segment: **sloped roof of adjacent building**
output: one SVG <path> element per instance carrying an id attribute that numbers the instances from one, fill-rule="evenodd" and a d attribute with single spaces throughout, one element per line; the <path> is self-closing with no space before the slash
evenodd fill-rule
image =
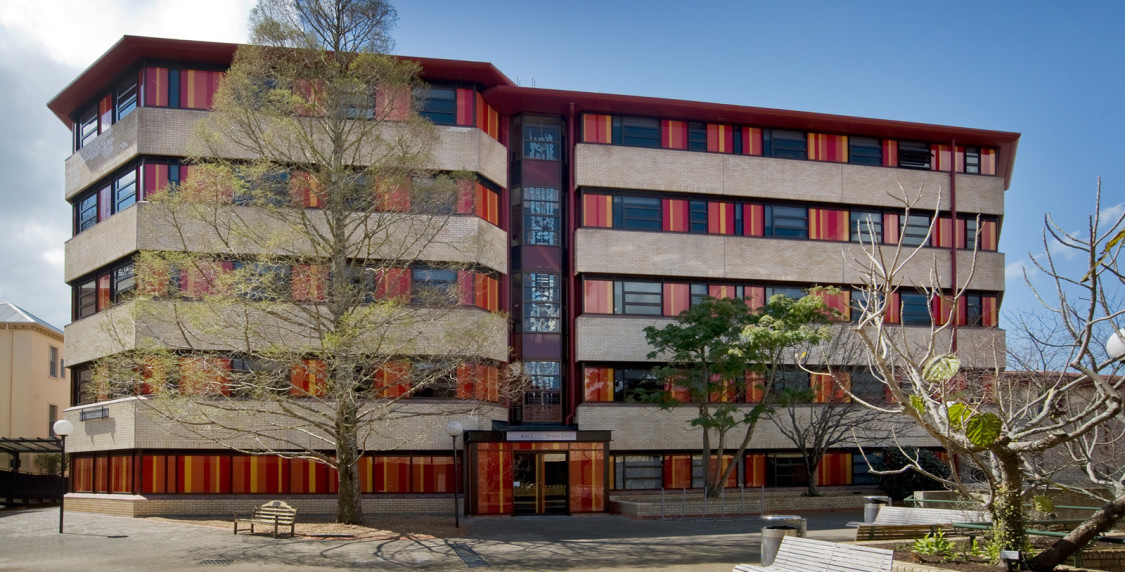
<path id="1" fill-rule="evenodd" d="M 52 331 L 62 336 L 63 331 L 40 318 L 12 303 L 0 301 L 0 324 L 36 324 Z"/>

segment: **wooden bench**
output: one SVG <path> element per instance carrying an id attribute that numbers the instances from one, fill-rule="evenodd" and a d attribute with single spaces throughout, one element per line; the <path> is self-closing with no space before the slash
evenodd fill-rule
<path id="1" fill-rule="evenodd" d="M 893 567 L 893 551 L 860 545 L 844 544 L 791 536 L 787 536 L 783 539 L 774 561 L 770 566 L 762 568 L 756 566 L 743 564 L 734 567 L 733 572 L 749 572 L 755 570 L 762 570 L 782 572 L 890 572 Z"/>
<path id="2" fill-rule="evenodd" d="M 285 527 L 290 527 L 289 536 L 295 536 L 295 522 L 297 510 L 284 502 L 274 500 L 254 509 L 252 516 L 240 518 L 236 512 L 234 516 L 234 535 L 241 531 L 249 530 L 253 535 L 255 531 L 255 525 L 273 525 L 273 538 L 278 536 L 279 530 Z M 247 524 L 250 526 L 240 528 L 240 524 Z"/>
<path id="3" fill-rule="evenodd" d="M 904 507 L 882 506 L 873 523 L 859 523 L 855 540 L 883 540 L 920 538 L 940 530 L 945 533 L 953 533 L 953 522 L 988 522 L 989 514 L 983 511 L 947 509 L 932 509 Z"/>

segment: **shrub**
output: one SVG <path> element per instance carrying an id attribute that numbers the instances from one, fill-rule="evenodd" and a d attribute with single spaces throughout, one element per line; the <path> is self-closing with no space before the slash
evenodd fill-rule
<path id="1" fill-rule="evenodd" d="M 910 465 L 908 458 L 918 458 L 920 464 L 926 471 L 943 478 L 948 478 L 951 474 L 949 466 L 929 450 L 906 447 L 901 450 L 897 448 L 885 448 L 883 457 L 871 459 L 873 468 L 878 471 L 897 470 Z M 896 500 L 901 500 L 912 495 L 915 490 L 932 490 L 945 488 L 942 483 L 911 468 L 898 474 L 875 475 L 881 491 Z"/>

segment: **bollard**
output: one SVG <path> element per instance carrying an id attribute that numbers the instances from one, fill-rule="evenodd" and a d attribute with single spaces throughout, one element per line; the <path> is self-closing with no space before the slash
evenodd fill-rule
<path id="1" fill-rule="evenodd" d="M 785 525 L 770 525 L 762 528 L 761 533 L 760 553 L 761 565 L 764 567 L 772 565 L 779 550 L 782 541 L 785 536 L 798 536 L 798 531 L 797 527 Z"/>

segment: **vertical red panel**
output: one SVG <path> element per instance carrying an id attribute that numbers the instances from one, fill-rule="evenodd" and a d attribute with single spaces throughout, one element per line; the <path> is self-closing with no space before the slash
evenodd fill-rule
<path id="1" fill-rule="evenodd" d="M 388 361 L 377 369 L 374 376 L 374 385 L 379 396 L 386 398 L 395 398 L 407 394 L 410 388 L 409 374 L 410 370 L 410 361 Z"/>
<path id="2" fill-rule="evenodd" d="M 492 312 L 499 311 L 498 296 L 498 281 L 494 278 L 486 274 L 480 273 L 476 273 L 474 277 L 473 291 L 474 297 L 474 304 L 478 307 Z"/>
<path id="3" fill-rule="evenodd" d="M 585 193 L 582 198 L 583 204 L 583 226 L 594 227 L 611 228 L 613 224 L 612 211 L 612 196 L 608 195 L 604 195 Z"/>
<path id="4" fill-rule="evenodd" d="M 374 457 L 374 476 L 373 491 L 377 493 L 410 493 L 410 457 L 404 456 L 395 457 L 385 456 Z"/>
<path id="5" fill-rule="evenodd" d="M 842 316 L 835 317 L 832 319 L 846 321 L 850 320 L 850 291 L 845 290 L 835 294 L 830 294 L 823 290 L 818 290 L 817 294 L 825 303 L 829 309 L 839 312 Z"/>
<path id="6" fill-rule="evenodd" d="M 899 215 L 895 213 L 883 213 L 883 244 L 898 244 L 900 235 Z"/>
<path id="7" fill-rule="evenodd" d="M 966 248 L 966 220 L 959 218 L 953 221 L 954 235 L 954 242 L 955 248 L 960 249 Z"/>
<path id="8" fill-rule="evenodd" d="M 188 356 L 179 358 L 178 362 L 179 374 L 179 389 L 182 394 L 189 395 L 230 395 L 230 360 L 221 358 L 209 358 Z"/>
<path id="9" fill-rule="evenodd" d="M 142 196 L 146 198 L 155 194 L 163 191 L 167 188 L 169 180 L 169 164 L 147 163 L 144 166 L 142 176 Z"/>
<path id="10" fill-rule="evenodd" d="M 600 512 L 605 511 L 605 472 L 604 451 L 593 449 L 577 450 L 573 448 L 577 445 L 572 444 L 568 461 L 570 490 L 569 495 L 570 509 L 571 513 Z"/>
<path id="11" fill-rule="evenodd" d="M 816 240 L 827 240 L 846 241 L 850 239 L 849 214 L 848 210 L 811 208 L 808 210 L 809 220 L 809 238 Z"/>
<path id="12" fill-rule="evenodd" d="M 72 474 L 71 492 L 93 492 L 94 488 L 94 480 L 93 476 L 94 468 L 94 459 L 91 457 L 73 457 L 71 460 L 72 466 L 71 470 Z"/>
<path id="13" fill-rule="evenodd" d="M 590 280 L 588 279 L 583 282 L 584 296 L 584 313 L 592 313 L 611 314 L 614 312 L 613 281 L 597 280 Z"/>
<path id="14" fill-rule="evenodd" d="M 661 125 L 662 147 L 669 149 L 687 149 L 688 129 L 687 122 L 674 120 L 662 120 Z"/>
<path id="15" fill-rule="evenodd" d="M 498 193 L 487 187 L 479 183 L 475 183 L 475 211 L 478 217 L 481 218 L 494 225 L 499 225 L 499 198 Z"/>
<path id="16" fill-rule="evenodd" d="M 982 326 L 989 327 L 994 327 L 998 325 L 998 296 L 982 296 Z"/>
<path id="17" fill-rule="evenodd" d="M 765 288 L 761 286 L 744 286 L 744 297 L 746 298 L 748 307 L 752 310 L 756 310 L 762 307 L 765 303 Z"/>
<path id="18" fill-rule="evenodd" d="M 852 456 L 847 453 L 828 453 L 824 455 L 818 468 L 818 484 L 828 486 L 848 485 L 852 483 Z"/>
<path id="19" fill-rule="evenodd" d="M 490 515 L 510 514 L 512 510 L 512 452 L 505 444 L 489 444 L 488 448 L 479 448 L 477 454 L 478 469 L 475 476 L 475 487 L 477 502 L 477 514 Z"/>
<path id="20" fill-rule="evenodd" d="M 301 171 L 294 171 L 290 177 L 290 190 L 293 204 L 301 206 L 305 208 L 322 208 L 325 204 L 325 197 L 320 187 L 318 180 L 311 174 Z"/>
<path id="21" fill-rule="evenodd" d="M 183 70 L 180 74 L 180 104 L 182 108 L 208 110 L 212 108 L 214 95 L 222 78 L 225 73 L 218 71 L 190 70 Z"/>
<path id="22" fill-rule="evenodd" d="M 584 367 L 584 401 L 610 402 L 613 401 L 613 369 L 602 367 Z"/>
<path id="23" fill-rule="evenodd" d="M 715 298 L 721 298 L 732 299 L 736 297 L 736 287 L 732 285 L 721 285 L 713 284 L 708 286 L 708 295 Z"/>
<path id="24" fill-rule="evenodd" d="M 742 138 L 742 153 L 745 155 L 753 155 L 760 156 L 763 152 L 763 133 L 761 128 L 751 127 L 743 127 L 741 132 Z"/>
<path id="25" fill-rule="evenodd" d="M 104 132 L 109 129 L 113 122 L 113 115 L 114 107 L 112 94 L 108 94 L 98 101 L 98 130 L 99 134 Z"/>
<path id="26" fill-rule="evenodd" d="M 677 489 L 692 488 L 692 457 L 689 455 L 666 455 L 663 461 L 663 474 L 664 488 L 669 489 Z"/>
<path id="27" fill-rule="evenodd" d="M 901 300 L 898 292 L 892 293 L 890 303 L 887 305 L 884 320 L 887 323 L 896 324 L 901 322 Z"/>
<path id="28" fill-rule="evenodd" d="M 898 143 L 896 140 L 884 139 L 882 144 L 883 164 L 884 167 L 898 167 Z"/>
<path id="29" fill-rule="evenodd" d="M 708 232 L 711 234 L 734 234 L 735 230 L 735 221 L 734 210 L 737 206 L 732 203 L 714 201 L 708 202 Z"/>
<path id="30" fill-rule="evenodd" d="M 931 169 L 937 171 L 950 171 L 953 166 L 953 161 L 950 145 L 931 144 Z"/>
<path id="31" fill-rule="evenodd" d="M 669 378 L 665 380 L 664 389 L 667 393 L 668 391 L 672 400 L 682 403 L 691 403 L 691 390 L 685 385 L 686 380 L 679 381 Z"/>
<path id="32" fill-rule="evenodd" d="M 112 187 L 106 186 L 98 191 L 98 218 L 99 222 L 107 219 L 111 216 L 113 206 Z"/>
<path id="33" fill-rule="evenodd" d="M 745 454 L 745 485 L 749 487 L 764 487 L 766 483 L 766 456 L 761 454 Z"/>
<path id="34" fill-rule="evenodd" d="M 411 91 L 408 87 L 404 86 L 390 89 L 377 89 L 375 97 L 376 99 L 376 120 L 384 119 L 392 121 L 404 120 L 409 117 L 411 106 Z"/>
<path id="35" fill-rule="evenodd" d="M 133 484 L 133 457 L 130 455 L 115 455 L 110 457 L 110 475 L 109 492 L 114 493 L 131 493 Z"/>
<path id="36" fill-rule="evenodd" d="M 764 205 L 760 204 L 745 204 L 743 207 L 743 222 L 744 226 L 743 233 L 746 236 L 764 236 Z"/>
<path id="37" fill-rule="evenodd" d="M 456 93 L 456 124 L 462 126 L 470 126 L 474 125 L 474 116 L 475 90 L 470 88 L 457 88 Z"/>
<path id="38" fill-rule="evenodd" d="M 599 143 L 608 144 L 612 143 L 612 116 L 608 115 L 590 114 L 583 114 L 583 142 L 588 143 Z"/>
<path id="39" fill-rule="evenodd" d="M 709 152 L 724 153 L 733 153 L 734 145 L 734 130 L 731 125 L 717 124 L 707 124 L 706 128 L 707 132 L 707 144 Z"/>
<path id="40" fill-rule="evenodd" d="M 97 311 L 103 311 L 107 309 L 111 306 L 111 298 L 110 275 L 106 273 L 98 276 L 96 283 L 96 297 Z"/>
<path id="41" fill-rule="evenodd" d="M 985 175 L 996 175 L 997 157 L 997 150 L 993 148 L 983 148 L 980 150 L 981 156 L 981 163 L 980 174 Z"/>
<path id="42" fill-rule="evenodd" d="M 169 69 L 158 67 L 146 67 L 144 71 L 142 93 L 144 98 L 143 105 L 147 107 L 167 107 L 169 104 Z"/>
<path id="43" fill-rule="evenodd" d="M 377 207 L 381 210 L 389 212 L 405 212 L 410 211 L 412 186 L 409 180 L 392 180 L 377 180 L 373 187 Z"/>
<path id="44" fill-rule="evenodd" d="M 964 146 L 957 145 L 955 149 L 954 156 L 954 163 L 953 168 L 955 172 L 961 173 L 965 171 L 965 150 Z"/>
<path id="45" fill-rule="evenodd" d="M 668 316 L 676 316 L 690 307 L 690 285 L 686 283 L 665 283 L 663 286 L 663 315 Z"/>
<path id="46" fill-rule="evenodd" d="M 470 179 L 460 179 L 456 181 L 457 193 L 456 212 L 460 214 L 479 213 L 479 207 L 478 202 L 479 192 L 477 186 L 480 184 Z"/>
<path id="47" fill-rule="evenodd" d="M 979 232 L 980 250 L 989 251 L 995 251 L 998 249 L 997 224 L 995 220 L 980 220 L 978 234 Z"/>
<path id="48" fill-rule="evenodd" d="M 386 268 L 376 272 L 375 297 L 380 300 L 393 300 L 402 303 L 409 303 L 411 291 L 411 270 L 402 268 Z"/>
<path id="49" fill-rule="evenodd" d="M 947 296 L 939 295 L 932 298 L 931 302 L 931 313 L 934 324 L 939 325 L 946 324 L 950 317 L 953 309 L 953 299 Z"/>
<path id="50" fill-rule="evenodd" d="M 662 228 L 664 231 L 681 232 L 686 232 L 690 230 L 689 211 L 689 201 L 677 199 L 662 199 Z"/>
<path id="51" fill-rule="evenodd" d="M 810 160 L 837 162 L 848 162 L 848 140 L 847 136 L 816 133 L 808 133 L 808 142 L 807 155 Z"/>
<path id="52" fill-rule="evenodd" d="M 474 305 L 475 300 L 473 286 L 474 288 L 474 272 L 470 270 L 457 270 L 457 304 L 469 306 Z"/>
<path id="53" fill-rule="evenodd" d="M 293 300 L 299 302 L 321 302 L 325 300 L 325 292 L 328 279 L 328 267 L 324 265 L 294 264 L 292 268 L 291 283 L 291 295 Z"/>
<path id="54" fill-rule="evenodd" d="M 324 384 L 327 371 L 325 363 L 321 360 L 307 359 L 295 363 L 291 368 L 291 380 L 290 395 L 299 397 L 324 395 Z"/>
<path id="55" fill-rule="evenodd" d="M 142 493 L 163 493 L 168 492 L 166 488 L 166 463 L 165 456 L 161 455 L 143 455 L 141 459 L 141 484 L 140 489 Z"/>

